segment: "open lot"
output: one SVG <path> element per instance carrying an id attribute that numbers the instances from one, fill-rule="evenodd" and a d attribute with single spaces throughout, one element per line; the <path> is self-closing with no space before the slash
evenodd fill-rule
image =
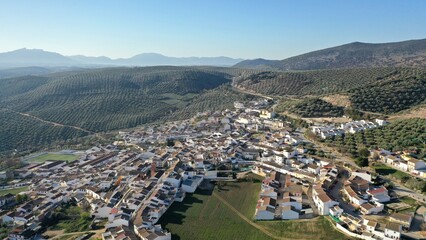
<path id="1" fill-rule="evenodd" d="M 70 154 L 59 154 L 51 153 L 47 153 L 36 157 L 29 159 L 30 162 L 44 162 L 50 160 L 56 160 L 71 161 L 75 160 L 79 158 L 79 156 Z"/>
<path id="2" fill-rule="evenodd" d="M 279 221 L 265 222 L 253 221 L 255 207 L 260 189 L 260 181 L 253 178 L 253 181 L 241 182 L 232 182 L 222 183 L 220 187 L 216 186 L 213 191 L 206 190 L 197 192 L 193 194 L 188 194 L 182 203 L 174 203 L 170 208 L 162 217 L 159 223 L 172 233 L 172 239 L 221 239 L 225 240 L 230 239 L 309 239 L 305 237 L 315 235 L 317 239 L 349 239 L 336 231 L 327 220 L 323 218 L 319 218 L 309 221 L 304 220 L 298 221 Z"/>

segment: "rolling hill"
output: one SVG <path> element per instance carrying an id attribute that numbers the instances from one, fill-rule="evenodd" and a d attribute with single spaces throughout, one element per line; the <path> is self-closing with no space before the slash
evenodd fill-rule
<path id="1" fill-rule="evenodd" d="M 285 106 L 301 116 L 336 116 L 342 114 L 335 114 L 338 110 L 322 102 L 318 101 L 320 97 L 332 94 L 339 94 L 348 98 L 350 106 L 357 110 L 383 114 L 389 114 L 398 112 L 422 104 L 426 103 L 426 69 L 418 68 L 356 68 L 352 69 L 336 69 L 303 71 L 291 72 L 269 71 L 264 71 L 236 77 L 233 83 L 235 87 L 251 92 L 254 92 L 277 97 L 289 97 L 294 99 L 317 98 L 317 100 L 306 101 L 302 104 L 295 101 L 293 107 Z M 334 112 L 331 115 L 329 111 Z"/>
<path id="2" fill-rule="evenodd" d="M 0 146 L 0 152 L 10 150 L 14 146 L 20 150 L 34 146 L 44 146 L 49 142 L 84 136 L 91 132 L 101 132 L 134 127 L 138 125 L 162 120 L 183 118 L 197 111 L 215 110 L 230 108 L 235 100 L 251 99 L 252 97 L 233 91 L 230 85 L 232 76 L 230 72 L 239 72 L 234 69 L 202 67 L 198 68 L 182 67 L 149 67 L 127 68 L 116 68 L 98 69 L 87 71 L 58 73 L 42 76 L 28 76 L 4 79 L 0 79 L 0 118 L 8 119 L 0 127 L 3 137 L 11 139 L 8 144 Z M 22 119 L 23 123 L 34 122 L 34 130 L 30 124 L 18 124 Z M 45 136 L 36 133 L 44 130 Z M 34 139 L 31 139 L 31 132 L 34 132 Z M 22 145 L 26 142 L 32 144 Z"/>
<path id="3" fill-rule="evenodd" d="M 383 67 L 426 67 L 426 38 L 419 40 L 413 40 L 400 42 L 386 43 L 367 43 L 355 42 L 339 46 L 311 52 L 281 60 L 270 60 L 258 59 L 242 61 L 234 66 L 240 68 L 266 68 L 280 70 L 310 70 L 323 69 L 346 68 L 360 68 Z"/>
<path id="4" fill-rule="evenodd" d="M 79 64 L 79 62 L 66 57 L 58 53 L 45 51 L 38 49 L 28 49 L 24 48 L 13 51 L 8 52 L 0 53 L 0 68 L 32 67 L 34 66 L 43 67 L 68 66 L 75 66 Z"/>

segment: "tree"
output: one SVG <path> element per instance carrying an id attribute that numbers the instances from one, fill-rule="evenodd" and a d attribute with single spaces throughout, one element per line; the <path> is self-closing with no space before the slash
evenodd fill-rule
<path id="1" fill-rule="evenodd" d="M 28 195 L 24 194 L 17 194 L 16 199 L 16 200 L 18 203 L 22 203 L 28 200 Z"/>
<path id="2" fill-rule="evenodd" d="M 367 158 L 369 157 L 370 153 L 368 149 L 366 148 L 362 148 L 360 149 L 359 149 L 358 153 L 360 157 Z"/>
<path id="3" fill-rule="evenodd" d="M 368 158 L 362 157 L 358 157 L 355 162 L 358 166 L 363 167 L 369 166 L 368 165 L 369 163 Z"/>
<path id="4" fill-rule="evenodd" d="M 372 159 L 377 161 L 378 159 L 379 161 L 379 154 L 378 154 L 375 152 L 372 157 Z"/>

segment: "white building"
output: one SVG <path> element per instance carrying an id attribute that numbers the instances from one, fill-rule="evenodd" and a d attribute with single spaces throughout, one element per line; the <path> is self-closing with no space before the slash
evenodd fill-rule
<path id="1" fill-rule="evenodd" d="M 195 177 L 186 179 L 182 184 L 182 189 L 184 192 L 191 193 L 195 192 L 196 188 L 200 185 L 203 179 L 202 177 L 196 176 Z"/>
<path id="2" fill-rule="evenodd" d="M 299 219 L 299 213 L 294 207 L 290 206 L 283 206 L 285 207 L 281 207 L 280 212 L 281 210 L 281 219 L 286 220 Z"/>
<path id="3" fill-rule="evenodd" d="M 332 200 L 321 187 L 320 185 L 314 185 L 313 188 L 312 193 L 313 200 L 318 209 L 320 215 L 328 215 L 329 213 L 330 208 L 334 207 L 334 206 L 338 205 L 338 202 Z"/>
<path id="4" fill-rule="evenodd" d="M 400 224 L 394 223 L 388 223 L 385 228 L 385 232 L 384 233 L 386 238 L 389 239 L 400 239 L 401 235 L 402 227 Z"/>

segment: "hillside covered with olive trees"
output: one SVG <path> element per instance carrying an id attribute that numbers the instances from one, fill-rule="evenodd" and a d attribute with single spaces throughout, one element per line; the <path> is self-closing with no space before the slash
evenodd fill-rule
<path id="1" fill-rule="evenodd" d="M 290 106 L 288 110 L 303 117 L 317 117 L 342 116 L 343 111 L 337 109 L 326 102 L 320 101 L 320 98 L 335 94 L 346 96 L 350 108 L 355 110 L 360 111 L 382 114 L 393 114 L 426 103 L 426 69 L 418 68 L 355 68 L 353 69 L 338 69 L 307 71 L 288 72 L 276 71 L 262 71 L 245 75 L 239 75 L 234 81 L 234 85 L 238 88 L 279 98 L 288 98 L 304 100 L 303 102 L 295 101 L 292 107 Z"/>
<path id="2" fill-rule="evenodd" d="M 0 127 L 2 139 L 0 147 L 0 152 L 9 151 L 13 149 L 24 150 L 46 145 L 56 141 L 64 141 L 100 132 L 129 128 L 148 123 L 186 117 L 199 111 L 216 110 L 232 107 L 233 102 L 237 100 L 246 100 L 252 97 L 232 90 L 230 86 L 231 80 L 234 74 L 238 74 L 241 70 L 224 68 L 198 67 L 146 67 L 142 68 L 113 68 L 57 73 L 40 76 L 27 76 L 12 78 L 0 79 L 0 118 L 5 120 Z"/>

